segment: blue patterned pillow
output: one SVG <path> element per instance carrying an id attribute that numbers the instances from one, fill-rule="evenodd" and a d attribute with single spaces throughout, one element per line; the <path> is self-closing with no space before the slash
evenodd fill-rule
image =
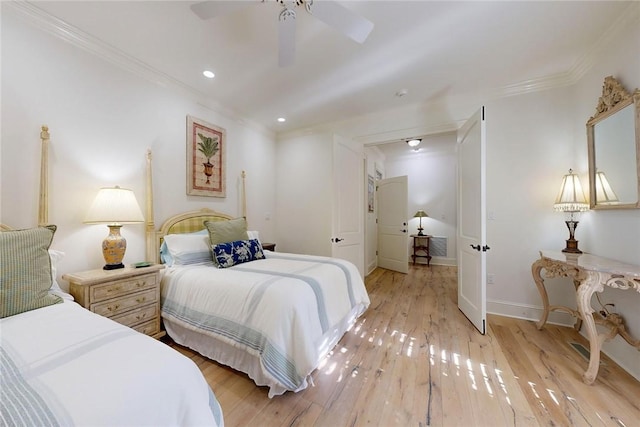
<path id="1" fill-rule="evenodd" d="M 240 240 L 226 243 L 222 243 L 212 246 L 213 255 L 217 263 L 219 268 L 226 268 L 238 264 L 265 258 L 261 245 L 257 239 L 253 239 L 251 240 Z"/>

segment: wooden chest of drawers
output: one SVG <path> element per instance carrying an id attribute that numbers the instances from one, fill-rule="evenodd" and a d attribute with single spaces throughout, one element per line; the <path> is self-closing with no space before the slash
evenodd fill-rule
<path id="1" fill-rule="evenodd" d="M 164 336 L 165 332 L 161 330 L 160 319 L 160 270 L 165 267 L 159 264 L 141 268 L 126 267 L 116 270 L 93 270 L 76 273 L 65 274 L 61 277 L 69 282 L 69 291 L 78 303 L 91 311 L 111 319 L 157 339 Z"/>

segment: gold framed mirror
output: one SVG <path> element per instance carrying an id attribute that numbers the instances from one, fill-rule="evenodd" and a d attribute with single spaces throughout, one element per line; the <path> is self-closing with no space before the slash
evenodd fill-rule
<path id="1" fill-rule="evenodd" d="M 607 76 L 604 81 L 602 95 L 599 99 L 595 115 L 586 122 L 589 161 L 590 209 L 619 209 L 640 208 L 640 90 L 636 89 L 632 94 L 626 91 L 622 84 L 612 76 Z"/>

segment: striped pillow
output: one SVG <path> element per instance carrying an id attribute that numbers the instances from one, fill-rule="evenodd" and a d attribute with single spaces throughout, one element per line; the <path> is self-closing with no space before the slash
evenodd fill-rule
<path id="1" fill-rule="evenodd" d="M 56 230 L 56 225 L 49 226 L 23 230 L 0 232 L 0 317 L 3 318 L 27 311 L 62 302 L 62 298 L 48 293 L 52 283 L 51 263 L 48 250 Z"/>

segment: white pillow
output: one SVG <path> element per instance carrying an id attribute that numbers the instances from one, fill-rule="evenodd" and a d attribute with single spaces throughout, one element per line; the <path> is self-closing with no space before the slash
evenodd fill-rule
<path id="1" fill-rule="evenodd" d="M 72 301 L 74 300 L 73 296 L 63 291 L 60 287 L 56 279 L 57 273 L 57 263 L 64 257 L 65 253 L 57 250 L 50 249 L 48 250 L 51 263 L 52 284 L 50 288 L 49 292 L 53 294 L 61 297 L 68 300 Z"/>
<path id="2" fill-rule="evenodd" d="M 193 233 L 175 234 L 171 234 L 164 236 L 164 241 L 163 245 L 166 249 L 165 251 L 161 250 L 165 264 L 169 266 L 174 265 L 184 265 L 208 262 L 212 262 L 212 254 L 208 232 L 206 229 L 201 231 Z"/>

